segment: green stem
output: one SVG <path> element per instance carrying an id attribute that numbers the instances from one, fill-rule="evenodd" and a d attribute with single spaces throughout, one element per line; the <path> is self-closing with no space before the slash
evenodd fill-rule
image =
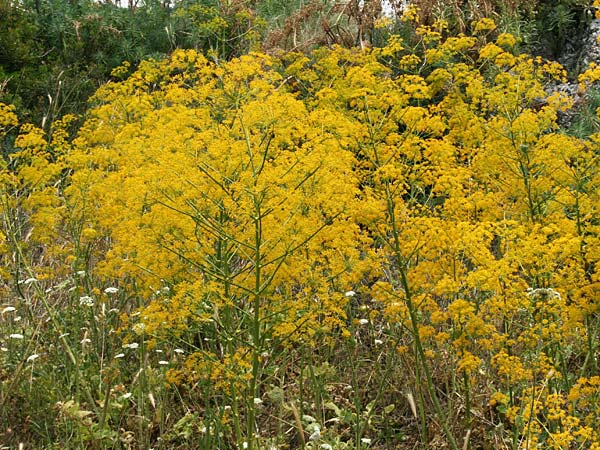
<path id="1" fill-rule="evenodd" d="M 472 425 L 471 402 L 470 396 L 470 392 L 469 377 L 465 370 L 463 372 L 463 378 L 465 394 L 466 421 L 467 429 L 470 429 Z"/>
<path id="2" fill-rule="evenodd" d="M 254 281 L 253 304 L 253 311 L 251 335 L 252 335 L 252 377 L 250 383 L 250 393 L 252 397 L 248 400 L 249 415 L 248 413 L 247 431 L 248 449 L 252 450 L 254 445 L 254 437 L 256 426 L 256 406 L 253 399 L 260 398 L 260 387 L 258 382 L 260 369 L 261 341 L 261 332 L 260 328 L 261 322 L 261 294 L 263 290 L 261 269 L 262 267 L 262 217 L 260 203 L 255 194 L 253 197 L 255 210 L 254 225 Z"/>

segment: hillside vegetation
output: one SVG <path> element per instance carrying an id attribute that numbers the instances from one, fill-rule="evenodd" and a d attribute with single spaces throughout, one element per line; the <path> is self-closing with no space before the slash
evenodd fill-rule
<path id="1" fill-rule="evenodd" d="M 218 48 L 171 48 L 166 56 L 113 65 L 80 117 L 78 107 L 58 109 L 35 125 L 18 118 L 36 114 L 14 90 L 6 92 L 23 102 L 0 103 L 0 134 L 3 152 L 0 175 L 0 442 L 8 448 L 227 449 L 600 449 L 600 140 L 593 112 L 574 129 L 560 124 L 572 108 L 590 111 L 600 71 L 594 64 L 578 76 L 577 98 L 555 89 L 569 75 L 558 63 L 523 52 L 523 40 L 483 14 L 464 27 L 410 6 L 397 21 L 378 17 L 366 28 L 347 22 L 359 45 L 339 42 L 278 51 L 251 47 L 219 54 Z"/>

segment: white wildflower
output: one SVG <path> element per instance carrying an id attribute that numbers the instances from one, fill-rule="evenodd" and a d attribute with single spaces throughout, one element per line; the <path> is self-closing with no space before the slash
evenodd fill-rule
<path id="1" fill-rule="evenodd" d="M 263 403 L 262 399 L 258 398 L 254 398 L 253 401 L 254 405 L 256 405 L 257 406 L 262 404 Z"/>
<path id="2" fill-rule="evenodd" d="M 2 315 L 6 313 L 16 311 L 16 308 L 12 306 L 8 306 L 3 309 L 1 313 Z"/>
<path id="3" fill-rule="evenodd" d="M 133 393 L 129 392 L 124 394 L 121 397 L 121 399 L 127 399 L 131 397 Z"/>
<path id="4" fill-rule="evenodd" d="M 114 358 L 116 359 L 123 358 L 125 357 L 125 354 L 124 353 L 120 353 L 116 355 L 115 356 Z"/>
<path id="5" fill-rule="evenodd" d="M 362 319 L 360 319 L 359 322 L 360 325 L 365 325 L 369 323 L 369 320 L 364 318 Z"/>
<path id="6" fill-rule="evenodd" d="M 313 423 L 312 426 L 308 426 L 307 429 L 309 432 L 312 428 L 312 433 L 310 434 L 309 439 L 311 441 L 317 441 L 321 439 L 321 431 L 320 427 L 318 423 Z"/>
<path id="7" fill-rule="evenodd" d="M 556 299 L 561 300 L 561 294 L 555 290 L 551 288 L 537 288 L 535 289 L 530 287 L 526 290 L 528 297 L 546 297 L 552 299 Z"/>
<path id="8" fill-rule="evenodd" d="M 20 340 L 24 338 L 25 337 L 21 334 L 15 333 L 9 335 L 9 338 L 13 339 L 17 339 Z"/>
<path id="9" fill-rule="evenodd" d="M 158 361 L 158 364 L 161 365 L 168 365 L 169 363 L 170 362 L 163 360 Z"/>
<path id="10" fill-rule="evenodd" d="M 132 342 L 134 343 L 125 344 L 124 343 L 123 348 L 136 349 L 140 346 L 139 345 L 137 342 Z"/>
<path id="11" fill-rule="evenodd" d="M 86 271 L 82 270 L 79 271 L 78 272 L 77 270 L 76 275 L 80 276 L 84 276 L 86 275 Z"/>
<path id="12" fill-rule="evenodd" d="M 23 281 L 23 284 L 28 285 L 30 284 L 38 281 L 37 279 L 32 277 L 33 278 L 29 278 Z"/>
<path id="13" fill-rule="evenodd" d="M 371 444 L 372 440 L 369 438 L 361 438 L 361 442 L 367 445 Z"/>
<path id="14" fill-rule="evenodd" d="M 31 362 L 38 358 L 40 356 L 37 354 L 33 354 L 29 356 L 26 361 L 29 362 Z"/>
<path id="15" fill-rule="evenodd" d="M 333 448 L 330 444 L 324 443 L 323 442 L 320 446 L 321 449 L 328 450 L 333 450 Z"/>
<path id="16" fill-rule="evenodd" d="M 375 345 L 382 345 L 383 343 L 383 341 L 379 339 L 375 339 L 374 342 Z"/>
<path id="17" fill-rule="evenodd" d="M 107 294 L 113 294 L 118 292 L 119 290 L 118 288 L 114 287 L 108 287 L 103 291 Z"/>
<path id="18" fill-rule="evenodd" d="M 86 306 L 90 307 L 94 306 L 94 299 L 91 297 L 86 295 L 81 297 L 80 296 L 79 303 L 82 306 Z"/>
<path id="19" fill-rule="evenodd" d="M 179 354 L 183 354 L 184 352 L 184 350 L 179 348 L 176 348 L 175 350 L 174 348 L 174 352 Z"/>
<path id="20" fill-rule="evenodd" d="M 317 429 L 309 436 L 309 440 L 312 441 L 317 441 L 321 439 L 321 434 L 320 429 Z"/>
<path id="21" fill-rule="evenodd" d="M 352 297 L 356 296 L 356 292 L 352 290 L 348 290 L 350 291 L 345 292 L 345 296 L 348 297 Z"/>

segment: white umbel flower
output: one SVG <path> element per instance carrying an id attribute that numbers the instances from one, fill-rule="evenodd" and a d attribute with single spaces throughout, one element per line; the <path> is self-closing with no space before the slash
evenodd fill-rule
<path id="1" fill-rule="evenodd" d="M 82 306 L 86 306 L 90 307 L 94 306 L 94 299 L 91 297 L 86 295 L 81 297 L 80 296 L 79 303 Z"/>

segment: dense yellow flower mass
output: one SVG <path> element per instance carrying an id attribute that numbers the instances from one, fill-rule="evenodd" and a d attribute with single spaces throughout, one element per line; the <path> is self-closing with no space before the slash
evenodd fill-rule
<path id="1" fill-rule="evenodd" d="M 54 244 L 53 254 L 66 254 L 70 268 L 92 270 L 96 277 L 123 285 L 133 297 L 130 320 L 151 342 L 188 342 L 195 351 L 167 376 L 175 384 L 212 383 L 218 392 L 260 397 L 262 377 L 274 352 L 350 336 L 351 288 L 378 311 L 367 320 L 398 331 L 395 347 L 410 350 L 420 382 L 433 386 L 425 395 L 441 418 L 443 409 L 439 386 L 454 384 L 466 403 L 465 424 L 478 419 L 470 401 L 490 409 L 490 423 L 503 421 L 521 448 L 591 448 L 600 441 L 598 402 L 598 344 L 600 260 L 598 135 L 582 140 L 564 133 L 556 122 L 573 100 L 547 88 L 566 76 L 559 65 L 514 52 L 515 38 L 505 33 L 488 42 L 481 34 L 496 28 L 488 18 L 475 25 L 476 36 L 443 39 L 443 27 L 421 27 L 418 55 L 397 36 L 384 49 L 319 49 L 309 56 L 290 54 L 278 58 L 255 53 L 227 62 L 214 62 L 191 50 L 175 52 L 169 60 L 144 62 L 130 78 L 101 87 L 78 138 L 70 144 L 63 131 L 69 122 L 58 124 L 49 143 L 40 130 L 23 126 L 3 178 L 6 191 L 19 190 L 37 244 Z M 0 133 L 17 124 L 10 106 L 0 106 Z M 580 78 L 583 84 L 597 80 L 596 67 Z M 454 424 L 439 420 L 451 444 Z M 7 209 L 16 197 L 3 197 Z"/>
<path id="2" fill-rule="evenodd" d="M 236 309 L 246 304 L 250 295 L 257 292 L 271 313 L 288 317 L 276 326 L 281 334 L 299 319 L 306 325 L 292 334 L 318 330 L 327 316 L 343 318 L 343 297 L 338 293 L 343 286 L 358 282 L 363 273 L 358 245 L 363 239 L 358 226 L 350 219 L 357 207 L 358 181 L 352 170 L 355 155 L 342 148 L 327 124 L 333 120 L 321 111 L 311 112 L 291 94 L 280 88 L 283 78 L 270 68 L 273 63 L 264 55 L 249 55 L 217 67 L 194 52 L 180 52 L 167 62 L 147 64 L 129 81 L 104 87 L 95 98 L 105 104 L 94 111 L 76 142 L 77 148 L 69 157 L 74 173 L 66 195 L 91 227 L 113 242 L 97 271 L 108 278 L 117 273 L 124 278 L 135 279 L 139 295 L 149 299 L 162 286 L 173 287 L 175 295 L 159 306 L 160 300 L 153 301 L 142 316 L 150 333 L 162 328 L 166 313 L 174 329 L 199 320 L 198 309 L 204 303 L 220 321 L 221 309 Z M 169 83 L 157 81 L 168 75 Z"/>

